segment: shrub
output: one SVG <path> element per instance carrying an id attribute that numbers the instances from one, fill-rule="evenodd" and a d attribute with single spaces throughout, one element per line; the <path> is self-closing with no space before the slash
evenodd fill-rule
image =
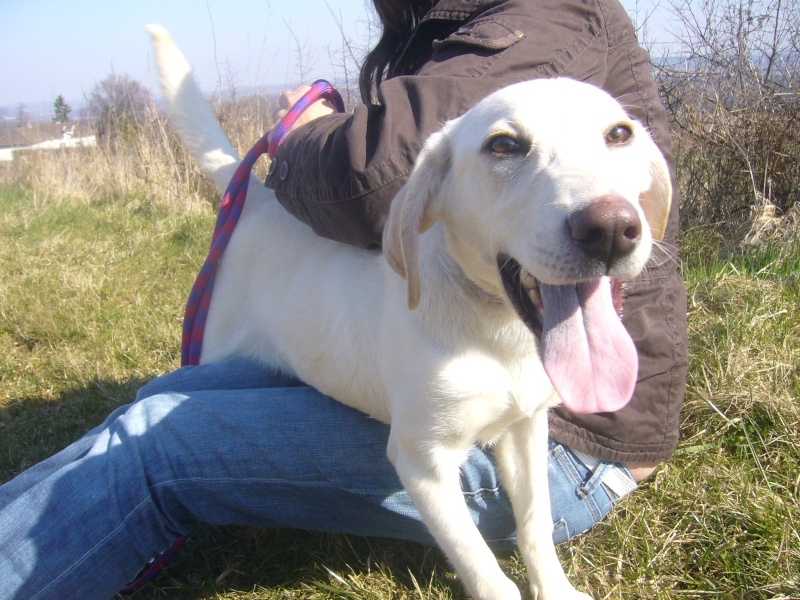
<path id="1" fill-rule="evenodd" d="M 751 244 L 763 237 L 764 228 L 775 229 L 775 220 L 785 218 L 800 201 L 800 99 L 797 92 L 800 79 L 800 5 L 779 0 L 704 0 L 699 3 L 671 2 L 671 12 L 677 25 L 678 53 L 658 56 L 653 62 L 661 92 L 671 118 L 682 197 L 683 228 L 708 227 L 717 232 L 727 248 Z"/>

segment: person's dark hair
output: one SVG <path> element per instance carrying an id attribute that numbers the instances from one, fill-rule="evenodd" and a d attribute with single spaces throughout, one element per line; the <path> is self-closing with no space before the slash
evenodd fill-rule
<path id="1" fill-rule="evenodd" d="M 360 70 L 359 87 L 362 100 L 366 103 L 370 103 L 375 89 L 385 79 L 390 78 L 397 73 L 397 62 L 406 43 L 422 17 L 430 10 L 437 0 L 372 0 L 383 29 L 379 42 L 367 55 Z"/>

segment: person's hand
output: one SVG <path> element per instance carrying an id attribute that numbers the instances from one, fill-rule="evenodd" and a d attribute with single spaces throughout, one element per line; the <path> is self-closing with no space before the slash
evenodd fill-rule
<path id="1" fill-rule="evenodd" d="M 274 123 L 268 132 L 268 140 L 272 139 L 278 124 L 292 106 L 307 92 L 311 89 L 310 86 L 303 85 L 293 90 L 286 90 L 281 93 L 278 99 L 278 104 L 272 114 Z M 289 131 L 292 131 L 298 127 L 307 123 L 317 118 L 336 112 L 333 104 L 326 100 L 321 99 L 308 106 L 306 110 L 302 112 Z"/>

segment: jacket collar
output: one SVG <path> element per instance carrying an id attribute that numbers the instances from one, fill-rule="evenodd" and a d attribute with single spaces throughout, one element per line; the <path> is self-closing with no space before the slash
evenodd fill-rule
<path id="1" fill-rule="evenodd" d="M 496 4 L 501 0 L 439 0 L 427 14 L 422 18 L 421 22 L 434 19 L 447 20 L 465 20 L 480 7 Z"/>
<path id="2" fill-rule="evenodd" d="M 426 60 L 428 55 L 422 47 L 430 49 L 430 39 L 420 44 L 421 31 L 432 29 L 436 31 L 438 27 L 453 28 L 468 20 L 479 8 L 499 3 L 506 0 L 439 0 L 422 19 L 406 43 L 397 64 L 405 64 L 409 73 L 413 72 Z"/>

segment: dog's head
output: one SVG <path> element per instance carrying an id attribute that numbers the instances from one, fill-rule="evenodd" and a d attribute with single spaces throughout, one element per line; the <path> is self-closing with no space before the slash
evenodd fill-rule
<path id="1" fill-rule="evenodd" d="M 593 395 L 612 397 L 566 400 L 565 395 L 586 395 L 598 380 L 580 384 L 580 391 L 568 390 L 569 370 L 579 361 L 598 361 L 596 354 L 619 355 L 619 361 L 635 361 L 635 351 L 617 318 L 613 324 L 605 313 L 621 305 L 621 285 L 608 283 L 635 277 L 647 263 L 653 241 L 663 239 L 672 193 L 667 164 L 644 127 L 630 118 L 616 100 L 595 86 L 564 78 L 518 83 L 492 94 L 461 117 L 450 122 L 426 142 L 408 182 L 393 203 L 384 233 L 384 254 L 391 267 L 407 281 L 409 309 L 418 306 L 421 293 L 418 259 L 419 235 L 437 221 L 443 221 L 448 250 L 470 280 L 491 294 L 508 297 L 520 316 L 534 332 L 541 335 L 543 360 L 548 369 L 548 352 L 554 353 L 548 372 L 566 404 L 580 413 L 617 409 L 631 397 L 637 365 L 633 364 L 621 378 L 601 384 L 621 389 L 593 391 Z M 571 345 L 587 347 L 576 354 Z M 583 340 L 562 339 L 581 335 Z M 603 331 L 594 330 L 598 320 Z M 569 323 L 583 321 L 575 328 Z"/>

